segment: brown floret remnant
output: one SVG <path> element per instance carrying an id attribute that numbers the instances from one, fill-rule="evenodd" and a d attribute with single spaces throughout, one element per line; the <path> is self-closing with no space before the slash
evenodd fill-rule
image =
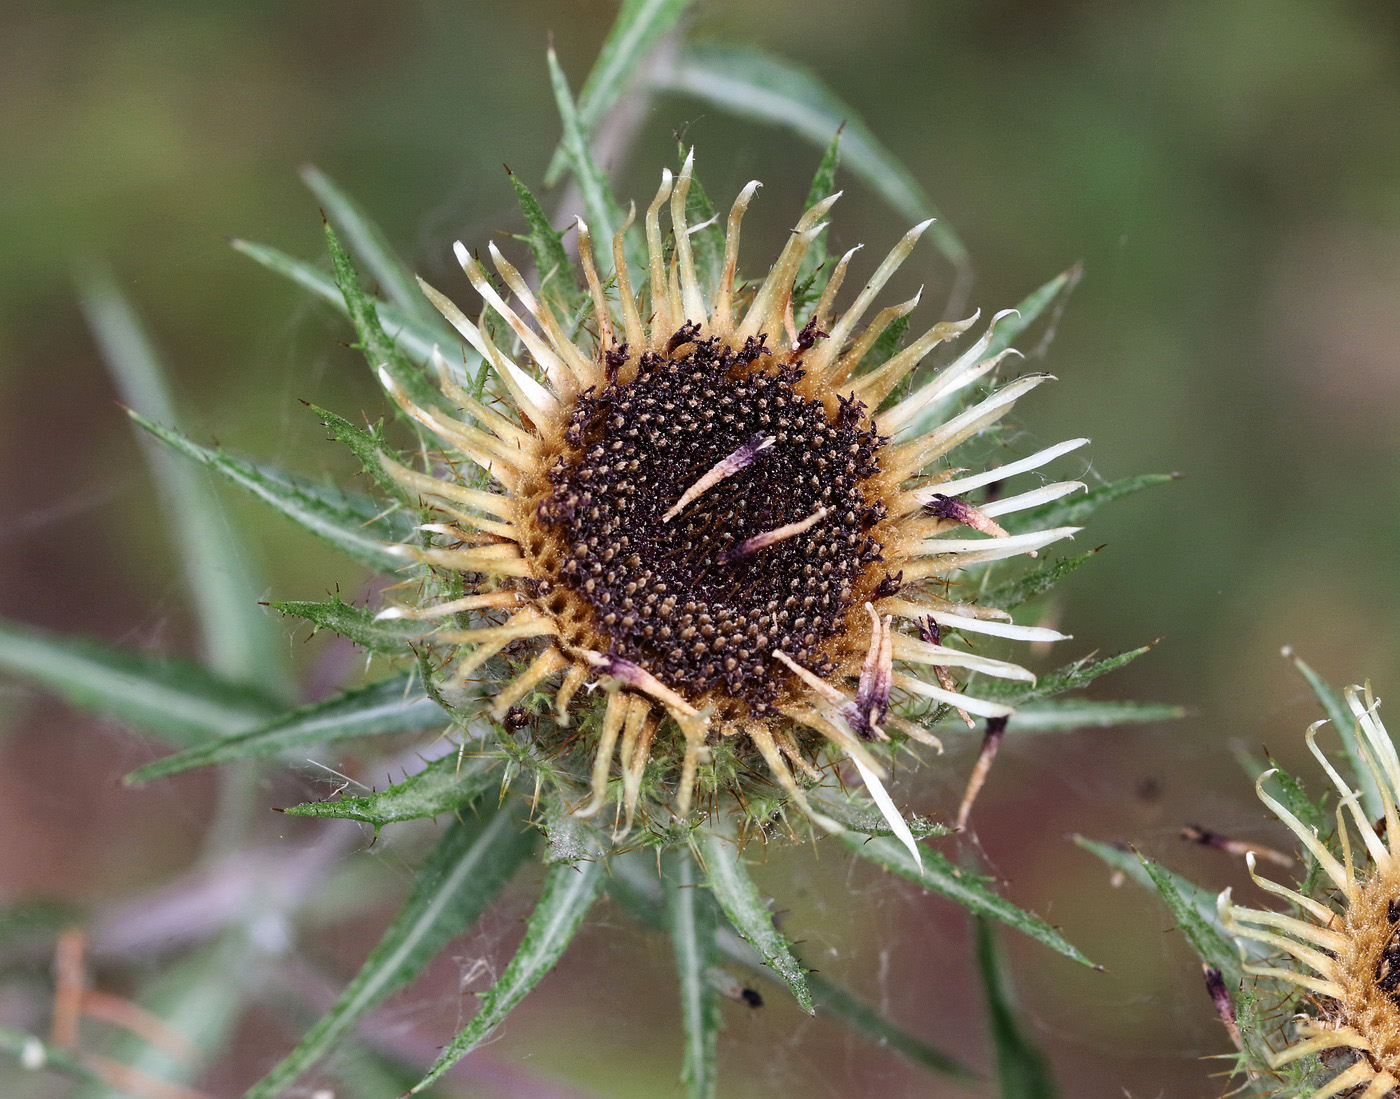
<path id="1" fill-rule="evenodd" d="M 587 624 L 575 644 L 612 653 L 645 667 L 696 706 L 715 701 L 732 711 L 729 718 L 768 716 L 793 677 L 770 653 L 779 648 L 821 677 L 836 669 L 823 647 L 878 581 L 867 576 L 882 550 L 871 529 L 878 514 L 864 487 L 878 474 L 882 440 L 866 417 L 843 412 L 834 423 L 822 402 L 801 396 L 793 386 L 803 376 L 799 362 L 764 371 L 766 350 L 754 343 L 736 350 L 714 338 L 696 341 L 689 325 L 666 343 L 670 353 L 645 352 L 625 377 L 578 401 L 565 436 L 569 447 L 549 472 L 550 490 L 538 506 L 539 521 L 556 534 L 559 582 L 588 605 Z M 673 515 L 676 503 L 713 470 L 726 471 L 726 459 L 734 474 L 722 477 Z M 764 537 L 818 516 L 820 520 L 767 545 Z"/>

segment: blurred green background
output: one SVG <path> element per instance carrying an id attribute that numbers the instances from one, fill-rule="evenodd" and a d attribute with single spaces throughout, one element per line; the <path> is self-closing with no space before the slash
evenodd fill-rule
<path id="1" fill-rule="evenodd" d="M 1132 842 L 1213 886 L 1241 885 L 1241 867 L 1176 838 L 1186 822 L 1280 844 L 1229 751 L 1264 745 L 1308 775 L 1299 732 L 1315 716 L 1302 683 L 1278 650 L 1289 643 L 1335 682 L 1371 677 L 1379 693 L 1400 692 L 1400 62 L 1400 6 L 1335 0 L 1182 0 L 1172 3 L 706 0 L 691 34 L 757 43 L 819 73 L 908 165 L 970 248 L 977 274 L 970 303 L 1000 309 L 1075 261 L 1085 272 L 1042 363 L 1062 380 L 1017 408 L 1026 450 L 1075 434 L 1093 436 L 1087 479 L 1175 469 L 1186 479 L 1111 507 L 1078 540 L 1107 549 L 1059 590 L 1060 658 L 1162 639 L 1156 651 L 1094 693 L 1186 703 L 1192 719 L 1156 728 L 1009 741 L 973 818 L 979 844 L 1013 900 L 1053 920 L 1108 972 L 1087 973 L 1027 942 L 1007 941 L 1023 1001 L 1067 1095 L 1219 1095 L 1225 1043 L 1191 957 L 1157 904 L 1064 840 L 1069 832 Z M 17 3 L 0 14 L 0 614 L 156 650 L 182 651 L 194 636 L 149 479 L 81 316 L 74 276 L 106 264 L 167 353 L 188 432 L 303 472 L 344 478 L 350 472 L 300 399 L 358 418 L 385 406 L 340 322 L 225 246 L 236 235 L 320 258 L 321 219 L 296 170 L 313 162 L 358 198 L 421 274 L 467 300 L 448 245 L 520 228 L 502 163 L 536 183 L 559 135 L 543 57 L 550 35 L 577 88 L 616 9 L 605 0 L 397 4 L 311 1 Z M 116 777 L 155 749 L 12 687 L 0 697 L 0 889 L 5 900 L 55 896 L 92 906 L 150 887 L 191 858 L 210 776 L 126 791 Z M 938 1045 L 985 1064 L 983 1024 L 962 912 L 882 880 L 823 846 L 773 854 L 760 874 L 811 957 Z M 460 1094 L 543 1094 L 489 1076 L 522 1068 L 600 1097 L 673 1095 L 680 1036 L 666 944 L 605 916 L 511 1021 Z M 694 143 L 707 189 L 722 204 L 749 177 L 766 181 L 746 229 L 746 269 L 757 271 L 798 210 L 819 152 L 796 138 L 675 96 L 650 101 L 634 151 L 613 166 L 620 196 L 647 199 L 679 133 Z M 772 997 L 759 1013 L 728 1004 L 722 1095 L 969 1095 Z M 359 570 L 282 522 L 229 496 L 230 518 L 249 524 L 269 597 L 363 593 Z M 849 181 L 833 225 L 833 246 L 884 248 L 906 227 L 865 188 Z M 403 1021 L 442 1041 L 465 1010 L 450 967 L 399 1003 Z M 902 786 L 909 803 L 948 816 L 976 746 L 967 741 Z M 252 1082 L 293 1037 L 252 1025 L 208 1086 L 222 1096 Z M 907 278 L 929 284 L 922 315 L 936 316 L 952 282 L 949 267 L 926 246 Z M 352 659 L 317 644 L 303 647 L 308 692 L 325 691 Z M 60 1084 L 32 1080 L 27 1095 L 62 1094 Z"/>

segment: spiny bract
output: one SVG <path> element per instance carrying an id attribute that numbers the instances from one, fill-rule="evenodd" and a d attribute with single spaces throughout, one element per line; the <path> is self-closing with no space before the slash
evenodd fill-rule
<path id="1" fill-rule="evenodd" d="M 995 519 L 1083 488 L 1077 481 L 1049 484 L 974 507 L 968 493 L 1040 467 L 1087 441 L 1074 439 L 994 469 L 969 474 L 943 461 L 950 451 L 997 421 L 1046 375 L 1028 374 L 957 412 L 957 397 L 1015 352 L 990 352 L 997 320 L 965 353 L 911 389 L 906 380 L 935 346 L 966 331 L 977 319 L 939 323 L 894 354 L 872 355 L 882 332 L 914 310 L 918 297 L 863 318 L 929 223 L 910 229 L 845 309 L 835 306 L 855 249 L 835 263 L 808 317 L 794 300 L 802 261 L 836 195 L 808 209 L 762 283 L 745 289 L 736 280 L 741 222 L 759 184 L 745 186 L 729 212 L 717 285 L 701 284 L 686 213 L 693 157 L 675 178 L 669 170 L 645 216 L 646 288 L 634 291 L 624 252 L 625 225 L 612 244 L 614 276 L 600 279 L 588 226 L 577 223 L 578 251 L 592 307 L 580 328 L 597 334 L 580 345 L 548 303 L 492 245 L 492 264 L 519 306 L 511 306 L 462 243 L 455 254 L 488 311 L 479 324 L 425 283 L 432 302 L 493 371 L 499 406 L 476 400 L 441 354 L 435 357 L 442 393 L 458 415 L 420 405 L 382 373 L 395 401 L 445 447 L 432 474 L 387 462 L 393 477 L 442 516 L 426 529 L 451 544 L 398 546 L 402 557 L 463 575 L 470 594 L 434 605 L 390 607 L 385 615 L 431 620 L 470 611 L 485 624 L 437 629 L 431 640 L 454 648 L 443 683 L 459 688 L 502 651 L 528 659 L 491 702 L 496 720 L 552 682 L 557 725 L 566 725 L 580 687 L 597 684 L 607 689 L 583 816 L 607 804 L 613 756 L 620 754 L 622 833 L 634 822 L 649 760 L 658 762 L 680 819 L 690 814 L 702 766 L 722 744 L 739 760 L 726 785 L 742 804 L 760 768 L 819 825 L 835 827 L 808 802 L 799 775 L 817 782 L 825 748 L 851 760 L 896 833 L 913 845 L 880 780 L 886 771 L 871 749 L 892 730 L 936 746 L 928 731 L 889 712 L 892 691 L 926 698 L 972 716 L 1005 717 L 1010 707 L 959 691 L 948 668 L 1016 680 L 1033 679 L 1022 667 L 945 645 L 948 631 L 1030 641 L 1059 640 L 1053 630 L 1013 625 L 1005 613 L 951 599 L 948 579 L 962 570 L 1040 549 L 1075 532 L 1070 526 L 1009 535 Z M 518 343 L 510 354 L 491 333 L 509 328 Z M 662 210 L 669 205 L 671 233 L 663 239 Z"/>

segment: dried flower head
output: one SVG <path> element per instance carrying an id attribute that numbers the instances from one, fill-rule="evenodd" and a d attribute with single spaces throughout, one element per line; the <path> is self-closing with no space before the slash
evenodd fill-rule
<path id="1" fill-rule="evenodd" d="M 1259 778 L 1259 797 L 1297 836 L 1334 889 L 1333 898 L 1317 899 L 1258 876 L 1252 854 L 1248 859 L 1251 876 L 1262 889 L 1294 905 L 1302 917 L 1235 906 L 1227 889 L 1220 897 L 1221 920 L 1228 931 L 1288 955 L 1302 965 L 1245 966 L 1246 972 L 1295 987 L 1303 993 L 1305 1009 L 1292 1025 L 1297 1040 L 1269 1057 L 1275 1069 L 1315 1054 L 1350 1053 L 1341 1069 L 1312 1096 L 1319 1099 L 1346 1093 L 1370 1099 L 1381 1099 L 1400 1087 L 1400 816 L 1400 757 L 1376 714 L 1378 704 L 1368 691 L 1352 687 L 1345 696 L 1357 724 L 1357 753 L 1379 796 L 1384 818 L 1373 823 L 1362 806 L 1362 794 L 1347 782 L 1315 742 L 1320 722 L 1308 729 L 1307 744 L 1338 790 L 1337 831 L 1340 859 L 1321 841 L 1317 833 L 1262 787 L 1272 770 Z M 1360 862 L 1353 857 L 1352 835 L 1361 840 Z"/>
<path id="2" fill-rule="evenodd" d="M 584 816 L 607 804 L 613 756 L 620 753 L 623 828 L 632 825 L 649 760 L 658 761 L 680 818 L 691 812 L 702 766 L 722 744 L 736 762 L 725 783 L 743 798 L 739 777 L 763 771 L 815 821 L 828 823 L 809 803 L 798 776 L 820 779 L 817 763 L 827 747 L 852 761 L 897 832 L 908 834 L 879 782 L 885 769 L 870 749 L 892 730 L 936 746 L 927 730 L 890 712 L 893 692 L 928 698 L 971 716 L 1005 717 L 1010 707 L 959 691 L 948 668 L 1029 681 L 1024 668 L 946 645 L 949 630 L 1029 641 L 1059 639 L 1053 630 L 1012 625 L 1006 614 L 952 598 L 948 579 L 974 566 L 1040 549 L 1075 532 L 1070 526 L 1008 535 L 996 518 L 1056 499 L 1083 486 L 1064 481 L 974 506 L 968 494 L 1045 464 L 1087 441 L 1074 439 L 998 468 L 971 473 L 947 465 L 948 452 L 996 422 L 1046 375 L 1028 374 L 957 412 L 956 401 L 1014 352 L 990 353 L 996 322 L 965 353 L 912 388 L 906 381 L 934 347 L 963 333 L 977 319 L 940 323 L 872 367 L 872 350 L 886 328 L 912 311 L 919 296 L 863 319 L 929 223 L 909 230 L 845 309 L 836 304 L 855 250 L 836 262 L 808 318 L 793 304 L 800 265 L 836 195 L 805 212 L 764 280 L 745 288 L 736 277 L 741 222 L 759 184 L 745 186 L 729 212 L 718 285 L 702 284 L 686 217 L 692 158 L 676 178 L 668 170 L 645 216 L 647 286 L 633 290 L 620 231 L 613 243 L 615 277 L 600 279 L 588 226 L 577 222 L 579 256 L 591 301 L 584 343 L 493 245 L 490 259 L 514 306 L 460 242 L 455 254 L 486 307 L 479 324 L 430 286 L 424 292 L 494 373 L 499 407 L 475 399 L 438 355 L 441 390 L 457 416 L 416 403 L 385 374 L 385 384 L 399 405 L 443 442 L 443 456 L 433 475 L 390 462 L 392 476 L 442 514 L 427 530 L 450 544 L 399 546 L 402 557 L 464 575 L 469 594 L 438 605 L 390 607 L 390 616 L 434 619 L 465 612 L 489 617 L 482 626 L 437 629 L 436 642 L 457 647 L 445 680 L 460 687 L 496 653 L 525 651 L 529 657 L 491 703 L 497 719 L 550 683 L 559 726 L 585 684 L 606 687 Z M 669 206 L 671 233 L 663 239 L 662 212 Z"/>

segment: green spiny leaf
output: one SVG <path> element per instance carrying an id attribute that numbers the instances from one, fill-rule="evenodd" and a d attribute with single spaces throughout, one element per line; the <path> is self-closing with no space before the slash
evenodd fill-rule
<path id="1" fill-rule="evenodd" d="M 331 433 L 333 438 L 351 450 L 375 485 L 390 499 L 405 499 L 404 491 L 384 469 L 382 457 L 390 449 L 383 435 L 382 422 L 377 422 L 367 429 L 359 427 L 330 411 L 308 404 L 320 421 Z"/>
<path id="2" fill-rule="evenodd" d="M 975 921 L 977 960 L 988 1005 L 989 1026 L 1002 1099 L 1055 1099 L 1057 1093 L 1049 1067 L 1043 1055 L 1033 1045 L 1021 1024 L 1018 1007 L 990 922 L 980 918 Z"/>
<path id="3" fill-rule="evenodd" d="M 711 890 L 732 925 L 759 955 L 785 982 L 803 1010 L 812 1013 L 812 1001 L 804 969 L 793 955 L 789 941 L 775 926 L 768 908 L 748 874 L 735 845 L 730 840 L 705 831 L 701 836 L 701 847 Z"/>
<path id="4" fill-rule="evenodd" d="M 1072 662 L 1049 674 L 1040 676 L 1033 684 L 988 681 L 979 692 L 985 696 L 1007 701 L 1015 705 L 1050 698 L 1065 692 L 1083 687 L 1103 675 L 1121 668 L 1152 649 L 1156 642 L 1097 661 L 1088 656 Z"/>
<path id="5" fill-rule="evenodd" d="M 932 202 L 905 167 L 878 140 L 852 109 L 815 77 L 779 57 L 754 48 L 724 45 L 692 46 L 678 56 L 673 64 L 658 68 L 652 77 L 656 87 L 691 95 L 731 111 L 737 115 L 784 126 L 826 149 L 833 133 L 844 123 L 842 153 L 848 168 L 902 214 L 915 222 L 938 216 Z M 966 249 L 951 228 L 941 221 L 932 227 L 929 234 L 941 252 L 961 272 L 969 267 Z"/>
<path id="6" fill-rule="evenodd" d="M 820 161 L 807 195 L 805 206 L 808 210 L 835 193 L 835 177 L 840 163 L 840 143 L 845 124 L 838 125 Z"/>
<path id="7" fill-rule="evenodd" d="M 571 316 L 587 303 L 587 295 L 579 289 L 572 264 L 564 247 L 562 233 L 555 230 L 535 197 L 521 179 L 511 171 L 510 179 L 528 228 L 528 238 L 536 268 L 539 272 L 541 296 L 566 317 Z"/>
<path id="8" fill-rule="evenodd" d="M 234 240 L 231 247 L 268 269 L 288 279 L 348 318 L 351 314 L 345 297 L 333 279 L 315 265 L 294 258 L 275 248 L 242 240 Z M 394 334 L 394 340 L 419 362 L 428 362 L 435 345 L 449 346 L 456 337 L 449 333 L 444 340 L 444 331 L 436 325 L 425 325 L 396 307 L 385 303 L 375 305 L 382 325 Z M 475 364 L 480 358 L 468 348 L 469 362 Z"/>
<path id="9" fill-rule="evenodd" d="M 985 877 L 955 867 L 941 852 L 924 850 L 922 868 L 917 864 L 907 849 L 898 841 L 884 837 L 867 839 L 857 835 L 843 834 L 839 837 L 856 854 L 929 890 L 956 902 L 973 914 L 997 920 L 1081 964 L 1093 964 L 1056 930 L 1037 917 L 1019 908 L 995 893 Z"/>
<path id="10" fill-rule="evenodd" d="M 48 900 L 17 901 L 0 909 L 0 948 L 8 959 L 20 956 L 42 957 L 53 950 L 53 944 L 61 932 L 66 928 L 81 924 L 89 914 L 75 904 Z"/>
<path id="11" fill-rule="evenodd" d="M 1181 719 L 1189 712 L 1183 707 L 1171 704 L 1110 700 L 1073 699 L 1042 699 L 1017 707 L 1009 728 L 1018 736 L 1025 733 L 1064 731 L 1089 727 L 1105 728 L 1123 725 L 1164 722 Z M 957 717 L 949 717 L 941 723 L 951 728 L 966 728 Z"/>
<path id="12" fill-rule="evenodd" d="M 500 785 L 500 761 L 496 756 L 476 754 L 465 755 L 452 752 L 426 764 L 422 769 L 382 792 L 286 807 L 285 813 L 297 816 L 353 819 L 374 826 L 376 831 L 388 823 L 434 817 L 444 813 L 455 813 L 469 808 L 489 790 Z"/>
<path id="13" fill-rule="evenodd" d="M 1212 917 L 1214 897 L 1202 896 L 1203 891 L 1139 853 L 1137 857 L 1183 933 L 1203 962 L 1221 971 L 1233 986 L 1241 975 L 1238 950 L 1216 914 Z"/>
<path id="14" fill-rule="evenodd" d="M 837 128 L 819 164 L 809 189 L 805 205 L 806 210 L 835 194 L 835 178 L 840 159 L 840 144 L 844 122 Z M 824 228 L 811 242 L 800 266 L 796 282 L 799 287 L 812 283 L 817 273 L 826 262 L 828 232 Z M 818 295 L 810 294 L 813 299 Z"/>
<path id="15" fill-rule="evenodd" d="M 1339 737 L 1343 757 L 1354 783 L 1354 788 L 1361 792 L 1361 803 L 1370 819 L 1377 820 L 1383 816 L 1383 801 L 1375 777 L 1368 768 L 1361 763 L 1357 740 L 1357 721 L 1341 695 L 1287 646 L 1283 651 L 1284 657 L 1291 659 L 1317 697 L 1325 715 L 1331 722 Z"/>
<path id="16" fill-rule="evenodd" d="M 88 639 L 56 636 L 17 624 L 0 622 L 0 669 L 25 678 L 53 691 L 72 705 L 127 723 L 181 746 L 199 744 L 261 725 L 282 708 L 278 702 L 253 687 L 229 682 L 188 661 L 140 654 Z"/>
<path id="17" fill-rule="evenodd" d="M 1153 486 L 1168 483 L 1180 478 L 1178 474 L 1146 474 L 1126 478 L 1100 485 L 1083 493 L 1072 494 L 1038 508 L 1011 517 L 1007 527 L 1012 533 L 1037 529 L 1047 529 L 1063 525 L 1080 525 L 1103 505 Z"/>
<path id="18" fill-rule="evenodd" d="M 1221 970 L 1232 987 L 1238 985 L 1241 975 L 1239 948 L 1243 947 L 1252 960 L 1260 958 L 1270 949 L 1250 939 L 1236 939 L 1227 932 L 1220 920 L 1216 893 L 1197 885 L 1131 849 L 1075 836 L 1074 843 L 1095 855 L 1111 867 L 1161 896 L 1203 962 Z"/>
<path id="19" fill-rule="evenodd" d="M 606 175 L 593 159 L 586 130 L 570 92 L 566 78 L 551 47 L 547 54 L 551 81 L 564 132 L 562 146 L 581 193 L 593 239 L 602 242 L 610 242 L 622 221 L 622 215 Z"/>
<path id="20" fill-rule="evenodd" d="M 708 977 L 712 964 L 715 936 L 714 916 L 706 894 L 698 885 L 695 863 L 689 851 L 682 850 L 669 860 L 674 878 L 668 889 L 671 935 L 677 966 L 685 1043 L 682 1078 L 691 1099 L 710 1099 L 716 1094 L 717 1045 L 720 1018 L 716 993 Z"/>
<path id="21" fill-rule="evenodd" d="M 322 746 L 356 737 L 439 728 L 450 720 L 435 702 L 409 690 L 414 679 L 402 675 L 293 710 L 261 726 L 176 753 L 141 767 L 126 777 L 127 784 L 138 784 L 207 765 Z"/>
<path id="22" fill-rule="evenodd" d="M 887 361 L 901 348 L 910 323 L 908 314 L 897 318 L 889 324 L 876 340 L 862 362 L 862 369 L 872 370 Z"/>
<path id="23" fill-rule="evenodd" d="M 346 603 L 337 596 L 326 602 L 276 601 L 267 604 L 277 611 L 306 619 L 319 629 L 329 629 L 374 652 L 397 654 L 406 653 L 412 641 L 421 637 L 433 627 L 411 619 L 379 619 L 367 608 Z"/>
<path id="24" fill-rule="evenodd" d="M 138 424 L 180 453 L 212 469 L 359 562 L 379 572 L 393 574 L 406 567 L 404 561 L 388 552 L 385 543 L 398 541 L 409 535 L 408 525 L 377 514 L 373 502 L 361 502 L 308 483 L 221 450 L 205 448 L 176 431 L 131 413 Z"/>
<path id="25" fill-rule="evenodd" d="M 647 55 L 660 39 L 676 24 L 692 0 L 624 0 L 614 23 L 600 49 L 599 56 L 580 92 L 577 109 L 580 127 L 586 138 L 590 138 L 608 111 L 632 82 Z M 554 154 L 545 177 L 546 186 L 555 186 L 570 160 L 563 141 Z"/>
<path id="26" fill-rule="evenodd" d="M 345 251 L 329 222 L 324 227 L 335 281 L 343 296 L 347 313 L 360 341 L 358 345 L 372 371 L 383 368 L 414 402 L 421 406 L 432 407 L 443 404 L 442 394 L 423 368 L 411 361 L 395 341 L 388 336 L 380 320 L 378 303 L 368 296 L 362 288 L 349 256 Z"/>
<path id="27" fill-rule="evenodd" d="M 243 1099 L 274 1099 L 327 1053 L 366 1014 L 389 995 L 409 984 L 450 940 L 473 925 L 510 878 L 533 845 L 535 832 L 521 827 L 515 807 L 509 805 L 487 818 L 453 822 L 415 877 L 415 885 L 405 905 L 332 1007 L 278 1065 L 246 1093 Z"/>
<path id="28" fill-rule="evenodd" d="M 850 798 L 822 801 L 821 810 L 844 827 L 867 836 L 888 836 L 893 834 L 885 817 L 877 808 L 864 799 Z M 905 821 L 914 837 L 918 839 L 947 835 L 952 831 L 950 827 L 920 816 L 906 815 Z"/>
<path id="29" fill-rule="evenodd" d="M 435 1063 L 409 1094 L 417 1094 L 437 1080 L 445 1071 L 482 1042 L 536 984 L 551 970 L 571 941 L 602 887 L 606 866 L 601 856 L 575 863 L 557 863 L 549 871 L 541 899 L 528 920 L 523 942 L 499 978 L 483 996 L 478 1011 L 465 1028 L 451 1041 Z"/>
<path id="30" fill-rule="evenodd" d="M 388 1096 L 400 1095 L 409 1088 L 418 1077 L 420 1066 L 411 1063 L 401 1056 L 395 1057 L 378 1050 L 369 1048 L 363 1040 L 346 1039 L 341 1043 L 325 1066 L 325 1070 L 340 1087 L 335 1093 L 336 1099 L 384 1099 Z M 443 1097 L 447 1092 L 436 1088 L 429 1095 Z"/>
<path id="31" fill-rule="evenodd" d="M 380 229 L 350 197 L 316 167 L 307 164 L 301 171 L 301 178 L 321 203 L 328 220 L 339 228 L 360 260 L 364 263 L 390 301 L 425 329 L 437 329 L 442 339 L 451 340 L 450 330 L 422 294 L 412 273 L 394 251 Z"/>
<path id="32" fill-rule="evenodd" d="M 1292 774 L 1271 760 L 1269 769 L 1273 770 L 1272 781 L 1275 786 L 1274 792 L 1280 802 L 1306 826 L 1321 835 L 1326 835 L 1333 824 L 1320 802 L 1314 802 L 1308 795 L 1301 782 Z M 1256 780 L 1261 772 L 1254 772 Z"/>
<path id="33" fill-rule="evenodd" d="M 1006 610 L 1013 609 L 1049 591 L 1065 577 L 1091 559 L 1103 547 L 1098 547 L 1082 554 L 1054 560 L 1011 581 L 982 593 L 978 598 L 979 605 Z"/>

